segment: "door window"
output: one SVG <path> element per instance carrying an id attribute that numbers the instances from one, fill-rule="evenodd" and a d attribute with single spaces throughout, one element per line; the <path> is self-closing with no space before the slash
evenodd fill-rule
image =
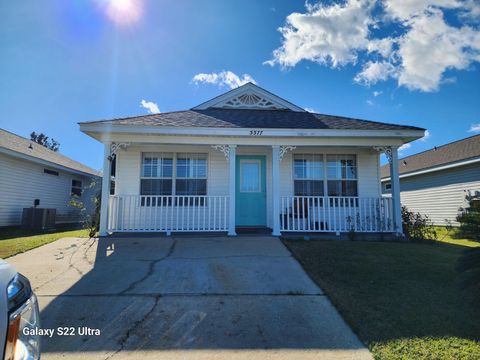
<path id="1" fill-rule="evenodd" d="M 261 166 L 259 160 L 240 160 L 240 192 L 261 192 Z"/>

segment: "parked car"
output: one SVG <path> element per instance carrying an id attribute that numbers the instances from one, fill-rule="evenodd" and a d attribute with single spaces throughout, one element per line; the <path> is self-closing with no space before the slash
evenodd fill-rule
<path id="1" fill-rule="evenodd" d="M 8 263 L 0 259 L 0 348 L 3 353 L 0 359 L 11 360 L 35 360 L 40 358 L 40 339 L 38 334 L 39 324 L 39 311 L 37 299 L 31 287 L 28 279 L 19 273 Z"/>

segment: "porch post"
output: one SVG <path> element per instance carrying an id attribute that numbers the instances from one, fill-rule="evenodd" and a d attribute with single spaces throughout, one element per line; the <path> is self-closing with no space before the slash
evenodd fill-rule
<path id="1" fill-rule="evenodd" d="M 104 236 L 108 235 L 107 231 L 108 225 L 108 211 L 110 190 L 111 170 L 110 152 L 110 148 L 111 144 L 107 142 L 104 145 L 103 168 L 102 188 L 101 199 L 100 219 L 99 230 L 99 235 Z"/>
<path id="2" fill-rule="evenodd" d="M 236 185 L 235 187 L 236 175 L 236 145 L 229 145 L 228 159 L 229 167 L 229 219 L 228 236 L 236 236 L 235 213 L 236 205 L 235 201 Z"/>
<path id="3" fill-rule="evenodd" d="M 394 226 L 395 231 L 399 236 L 403 235 L 401 212 L 400 189 L 399 173 L 398 164 L 398 147 L 391 147 L 390 166 L 390 170 L 391 188 L 393 208 Z"/>
<path id="4" fill-rule="evenodd" d="M 272 236 L 281 236 L 280 229 L 280 181 L 279 183 L 280 175 L 280 146 L 276 145 L 272 145 L 272 185 L 273 207 L 273 227 Z"/>

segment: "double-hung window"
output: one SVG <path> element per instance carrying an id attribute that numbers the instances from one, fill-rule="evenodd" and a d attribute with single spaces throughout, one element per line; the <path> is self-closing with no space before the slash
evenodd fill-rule
<path id="1" fill-rule="evenodd" d="M 198 195 L 202 196 L 207 194 L 207 154 L 189 153 L 178 153 L 176 159 L 176 195 Z M 186 197 L 179 199 L 179 205 L 204 205 L 204 198 L 194 197 Z"/>
<path id="2" fill-rule="evenodd" d="M 356 155 L 327 155 L 327 174 L 328 196 L 345 197 L 354 197 L 358 196 L 357 181 L 357 172 Z"/>
<path id="3" fill-rule="evenodd" d="M 172 195 L 173 167 L 173 154 L 167 153 L 144 153 L 143 155 L 141 173 L 141 184 L 140 195 Z"/>
<path id="4" fill-rule="evenodd" d="M 322 154 L 294 154 L 294 195 L 299 196 L 324 196 L 324 162 Z"/>
<path id="5" fill-rule="evenodd" d="M 144 153 L 142 158 L 141 179 L 141 184 L 140 195 L 177 195 L 182 196 L 207 195 L 207 154 L 199 153 Z M 182 198 L 178 205 L 192 204 L 199 205 L 200 201 Z M 150 205 L 148 198 L 146 202 L 142 200 L 142 205 Z M 156 205 L 153 199 L 151 204 Z"/>
<path id="6" fill-rule="evenodd" d="M 320 196 L 343 197 L 354 197 L 358 196 L 357 171 L 356 155 L 331 154 L 333 155 L 317 154 L 293 154 L 293 160 L 294 182 L 294 196 Z"/>

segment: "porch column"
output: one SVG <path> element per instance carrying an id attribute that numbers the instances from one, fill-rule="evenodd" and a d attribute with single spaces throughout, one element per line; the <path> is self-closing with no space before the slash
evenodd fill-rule
<path id="1" fill-rule="evenodd" d="M 280 170 L 280 146 L 274 145 L 272 148 L 272 185 L 273 207 L 273 227 L 272 236 L 281 236 L 280 229 Z"/>
<path id="2" fill-rule="evenodd" d="M 236 236 L 235 212 L 236 208 L 235 198 L 236 188 L 235 184 L 236 178 L 236 145 L 229 145 L 228 159 L 229 167 L 229 221 L 228 236 Z"/>
<path id="3" fill-rule="evenodd" d="M 396 233 L 401 236 L 403 233 L 401 213 L 400 188 L 399 174 L 398 163 L 398 147 L 391 147 L 390 166 L 391 192 L 392 196 L 393 210 L 394 228 Z"/>
<path id="4" fill-rule="evenodd" d="M 107 231 L 108 225 L 108 212 L 110 189 L 111 172 L 110 149 L 111 143 L 104 143 L 103 169 L 102 187 L 101 200 L 100 219 L 99 230 L 99 235 L 104 236 L 108 235 Z"/>

